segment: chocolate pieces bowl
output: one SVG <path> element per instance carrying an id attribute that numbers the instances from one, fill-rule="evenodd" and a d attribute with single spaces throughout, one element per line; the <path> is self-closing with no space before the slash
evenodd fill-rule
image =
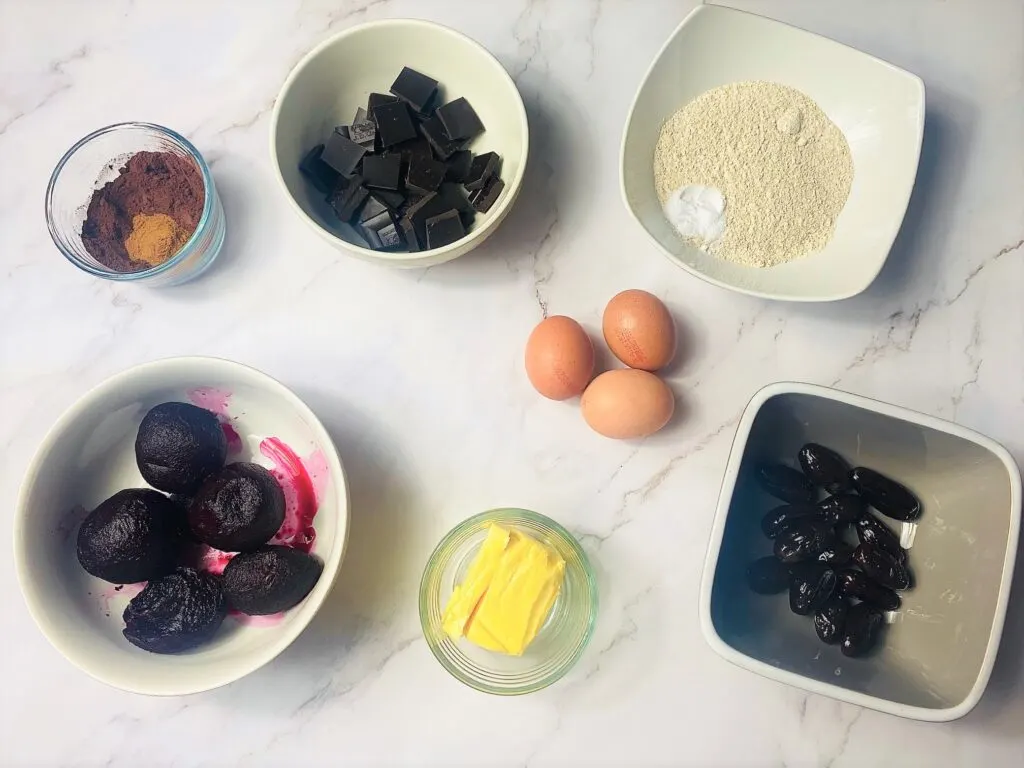
<path id="1" fill-rule="evenodd" d="M 303 219 L 332 245 L 367 261 L 402 267 L 424 267 L 443 263 L 469 252 L 493 233 L 509 211 L 521 187 L 529 146 L 526 112 L 516 86 L 498 61 L 476 42 L 446 27 L 421 20 L 388 20 L 359 25 L 330 38 L 304 57 L 287 78 L 274 109 L 271 128 L 271 154 L 288 200 Z"/>

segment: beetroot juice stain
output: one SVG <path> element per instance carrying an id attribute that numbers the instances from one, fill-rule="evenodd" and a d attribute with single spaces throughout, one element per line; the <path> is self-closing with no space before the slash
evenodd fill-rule
<path id="1" fill-rule="evenodd" d="M 243 445 L 240 435 L 231 423 L 232 418 L 228 412 L 229 403 L 233 393 L 228 390 L 209 387 L 190 389 L 187 394 L 192 404 L 210 411 L 217 417 L 225 436 L 229 455 L 236 455 L 241 452 Z"/>
<path id="2" fill-rule="evenodd" d="M 318 494 L 306 465 L 290 447 L 276 437 L 268 437 L 260 443 L 260 452 L 275 464 L 271 472 L 281 485 L 285 496 L 285 520 L 270 543 L 293 547 L 305 552 L 310 552 L 316 536 L 313 521 L 318 509 Z"/>

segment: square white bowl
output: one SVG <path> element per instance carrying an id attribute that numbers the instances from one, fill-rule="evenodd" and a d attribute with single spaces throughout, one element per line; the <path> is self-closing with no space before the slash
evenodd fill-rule
<path id="1" fill-rule="evenodd" d="M 703 5 L 694 10 L 673 33 L 650 67 L 628 116 L 621 150 L 621 185 L 626 207 L 670 260 L 695 275 L 718 286 L 765 298 L 795 301 L 830 301 L 851 297 L 865 290 L 880 272 L 903 219 L 917 173 L 925 114 L 924 85 L 920 78 L 883 61 L 823 37 L 763 17 L 723 7 Z M 654 150 L 662 124 L 677 110 L 703 92 L 729 83 L 755 80 L 776 82 L 799 90 L 809 96 L 843 132 L 850 146 L 854 168 L 853 186 L 830 243 L 821 251 L 773 268 L 747 267 L 719 259 L 683 242 L 664 215 L 655 190 L 653 170 Z"/>
<path id="2" fill-rule="evenodd" d="M 762 389 L 751 400 L 740 421 L 725 472 L 701 583 L 700 618 L 705 639 L 719 655 L 738 666 L 802 689 L 899 716 L 928 721 L 949 721 L 963 716 L 979 702 L 992 672 L 1005 617 L 1017 550 L 1021 510 L 1021 475 L 1011 455 L 993 440 L 950 422 L 825 387 L 781 382 Z M 834 448 L 852 464 L 877 469 L 909 487 L 923 503 L 923 515 L 916 524 L 901 524 L 915 586 L 902 594 L 903 604 L 885 631 L 877 654 L 854 660 L 818 640 L 811 618 L 792 614 L 785 594 L 768 596 L 753 593 L 746 584 L 745 569 L 752 560 L 771 554 L 771 546 L 760 530 L 760 519 L 767 510 L 781 504 L 756 487 L 753 467 L 760 463 L 782 461 L 796 467 L 797 450 L 808 441 Z"/>

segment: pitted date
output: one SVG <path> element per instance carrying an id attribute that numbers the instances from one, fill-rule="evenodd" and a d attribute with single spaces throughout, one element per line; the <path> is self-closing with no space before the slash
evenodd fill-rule
<path id="1" fill-rule="evenodd" d="M 853 523 L 867 512 L 867 505 L 863 498 L 851 493 L 840 493 L 832 496 L 818 503 L 817 508 L 821 516 L 827 521 L 835 525 L 844 525 Z"/>
<path id="2" fill-rule="evenodd" d="M 771 510 L 762 518 L 761 529 L 768 538 L 774 539 L 795 521 L 813 515 L 817 512 L 816 507 L 809 505 L 782 505 Z"/>
<path id="3" fill-rule="evenodd" d="M 851 568 L 837 571 L 837 578 L 836 593 L 844 597 L 854 599 L 869 603 L 883 610 L 893 611 L 898 610 L 901 604 L 901 599 L 896 592 L 874 582 L 861 571 Z"/>
<path id="4" fill-rule="evenodd" d="M 902 562 L 906 560 L 907 554 L 900 543 L 899 537 L 886 525 L 869 512 L 865 512 L 855 523 L 859 541 L 863 544 L 876 547 L 886 552 L 891 556 L 898 559 Z"/>
<path id="5" fill-rule="evenodd" d="M 840 644 L 841 651 L 845 656 L 852 657 L 862 656 L 871 651 L 876 644 L 884 622 L 883 614 L 876 608 L 866 602 L 862 602 L 851 607 L 848 611 L 844 630 Z"/>
<path id="6" fill-rule="evenodd" d="M 847 462 L 836 452 L 824 446 L 814 443 L 808 443 L 802 447 L 798 453 L 799 462 L 807 478 L 815 485 L 823 488 L 833 495 L 850 489 L 850 468 Z"/>
<path id="7" fill-rule="evenodd" d="M 824 605 L 834 593 L 836 582 L 836 572 L 829 567 L 813 562 L 802 564 L 794 568 L 790 583 L 789 601 L 791 610 L 798 615 L 808 615 L 816 611 Z"/>
<path id="8" fill-rule="evenodd" d="M 882 586 L 897 590 L 907 589 L 911 582 L 910 573 L 904 564 L 880 548 L 862 544 L 854 551 L 853 562 L 859 566 L 867 576 Z"/>
<path id="9" fill-rule="evenodd" d="M 749 565 L 746 573 L 748 585 L 755 593 L 767 595 L 781 593 L 789 587 L 791 573 L 790 567 L 771 556 L 758 559 Z"/>
<path id="10" fill-rule="evenodd" d="M 793 563 L 812 559 L 835 542 L 835 536 L 833 528 L 823 520 L 808 517 L 794 522 L 778 535 L 774 542 L 774 555 L 784 563 Z"/>
<path id="11" fill-rule="evenodd" d="M 824 643 L 831 645 L 840 641 L 844 631 L 848 610 L 848 604 L 844 599 L 834 594 L 815 612 L 814 619 L 815 630 L 818 636 Z"/>
<path id="12" fill-rule="evenodd" d="M 801 472 L 790 467 L 780 464 L 763 464 L 758 467 L 756 475 L 759 484 L 767 493 L 791 504 L 809 504 L 815 500 L 815 493 L 813 485 Z"/>
<path id="13" fill-rule="evenodd" d="M 826 564 L 834 568 L 842 566 L 847 564 L 851 561 L 854 548 L 842 541 L 838 541 L 826 547 L 814 557 L 815 561 Z"/>
<path id="14" fill-rule="evenodd" d="M 856 489 L 870 505 L 886 516 L 904 522 L 914 521 L 921 516 L 921 505 L 918 499 L 903 485 L 873 470 L 858 466 L 850 474 L 851 481 Z"/>

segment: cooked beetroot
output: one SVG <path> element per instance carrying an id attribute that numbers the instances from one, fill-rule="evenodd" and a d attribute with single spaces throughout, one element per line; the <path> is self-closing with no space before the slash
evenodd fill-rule
<path id="1" fill-rule="evenodd" d="M 199 573 L 190 568 L 178 568 L 175 572 L 149 583 L 126 607 L 123 616 L 126 625 L 122 633 L 133 644 L 150 652 L 166 654 L 187 650 L 211 640 L 226 615 L 227 607 L 220 579 L 209 574 Z"/>
<path id="2" fill-rule="evenodd" d="M 230 605 L 243 613 L 251 615 L 267 615 L 290 609 L 306 597 L 319 579 L 323 566 L 315 556 L 287 547 L 271 545 L 250 553 L 239 554 L 230 561 L 224 571 L 224 590 Z"/>
<path id="3" fill-rule="evenodd" d="M 77 556 L 82 567 L 92 575 L 116 584 L 133 583 L 157 578 L 172 571 L 181 546 L 181 513 L 166 496 L 150 489 L 127 489 L 117 493 L 97 506 L 85 519 L 79 529 L 77 539 Z"/>
<path id="4" fill-rule="evenodd" d="M 228 552 L 242 552 L 255 550 L 270 540 L 280 527 L 284 519 L 285 505 L 284 494 L 277 480 L 263 466 L 241 462 L 228 465 L 205 481 L 193 500 L 188 513 L 189 525 L 194 535 L 201 541 L 217 549 Z"/>
<path id="5" fill-rule="evenodd" d="M 207 476 L 223 467 L 227 452 L 226 436 L 213 412 L 186 403 L 168 402 L 156 406 L 147 413 L 140 425 L 135 445 L 137 463 L 144 479 L 155 488 L 174 494 L 194 494 Z"/>

